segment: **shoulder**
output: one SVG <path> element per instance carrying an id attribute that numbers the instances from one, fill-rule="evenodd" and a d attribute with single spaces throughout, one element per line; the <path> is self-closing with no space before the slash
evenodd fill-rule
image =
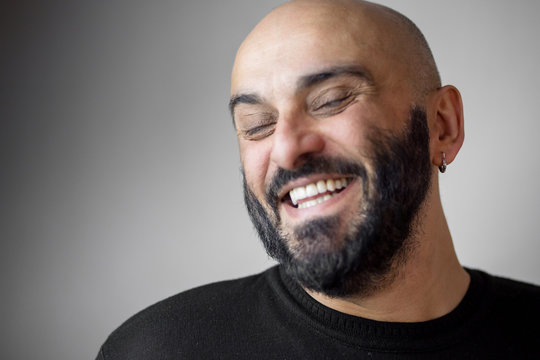
<path id="1" fill-rule="evenodd" d="M 244 313 L 257 306 L 257 298 L 262 294 L 270 292 L 270 287 L 268 278 L 278 271 L 275 267 L 262 273 L 238 279 L 218 282 L 198 287 L 175 295 L 152 305 L 131 317 L 110 335 L 102 348 L 100 356 L 104 359 L 139 359 L 154 358 L 158 353 L 164 358 L 181 355 L 189 347 L 216 332 L 225 331 L 228 324 L 239 321 L 239 309 Z"/>
<path id="2" fill-rule="evenodd" d="M 490 275 L 483 275 L 488 277 L 490 301 L 493 305 L 492 309 L 501 324 L 506 324 L 507 329 L 513 329 L 515 335 L 520 334 L 526 338 L 529 336 L 531 327 L 537 328 L 540 318 L 540 286 L 525 282 L 498 276 Z"/>
<path id="3" fill-rule="evenodd" d="M 471 316 L 476 324 L 476 339 L 482 339 L 482 343 L 503 347 L 502 351 L 507 353 L 522 354 L 522 356 L 515 356 L 515 358 L 527 358 L 528 354 L 537 354 L 537 345 L 536 332 L 530 329 L 536 329 L 540 320 L 540 287 L 536 285 L 503 277 L 491 275 L 477 270 L 470 271 L 472 279 L 475 279 L 478 285 L 478 296 L 479 302 Z"/>
<path id="4" fill-rule="evenodd" d="M 538 314 L 539 313 L 537 309 L 540 299 L 540 286 L 533 284 L 504 277 L 492 275 L 477 270 L 476 272 L 482 277 L 483 277 L 486 284 L 486 289 L 492 297 L 493 302 L 497 306 L 502 306 L 506 308 L 511 312 L 515 311 L 517 312 L 532 311 Z"/>

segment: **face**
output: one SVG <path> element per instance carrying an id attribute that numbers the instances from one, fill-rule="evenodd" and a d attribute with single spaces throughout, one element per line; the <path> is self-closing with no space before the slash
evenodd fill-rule
<path id="1" fill-rule="evenodd" d="M 290 275 L 308 289 L 331 296 L 368 295 L 380 288 L 385 281 L 391 281 L 395 264 L 406 260 L 414 246 L 412 238 L 414 220 L 430 186 L 429 137 L 425 111 L 413 107 L 405 134 L 401 137 L 374 128 L 370 132 L 371 162 L 373 173 L 369 173 L 365 163 L 339 157 L 314 156 L 305 159 L 301 166 L 293 170 L 279 169 L 267 188 L 265 198 L 272 211 L 268 212 L 244 179 L 244 198 L 248 211 L 268 253 L 282 264 Z M 316 203 L 313 208 L 342 195 L 353 182 L 361 182 L 363 190 L 361 200 L 355 205 L 355 212 L 346 221 L 340 213 L 307 220 L 290 230 L 284 228 L 280 213 L 280 206 L 289 206 L 299 208 L 311 201 Z M 328 189 L 331 180 L 327 181 L 327 186 L 316 184 L 319 194 L 309 197 L 314 200 L 293 200 L 297 195 L 291 195 L 280 200 L 289 204 L 280 205 L 278 194 L 282 187 L 292 181 L 319 174 L 338 174 L 345 184 L 335 186 L 337 190 Z"/>
<path id="2" fill-rule="evenodd" d="M 424 112 L 414 106 L 400 65 L 382 49 L 372 46 L 378 35 L 368 32 L 364 39 L 358 39 L 358 29 L 341 29 L 338 37 L 319 23 L 317 27 L 307 25 L 286 34 L 261 31 L 245 43 L 238 54 L 233 72 L 231 104 L 239 141 L 244 180 L 245 199 L 252 219 L 269 253 L 285 265 L 286 270 L 307 288 L 335 296 L 342 296 L 372 289 L 377 279 L 387 275 L 398 254 L 403 254 L 413 220 L 428 190 L 430 177 L 429 138 Z"/>

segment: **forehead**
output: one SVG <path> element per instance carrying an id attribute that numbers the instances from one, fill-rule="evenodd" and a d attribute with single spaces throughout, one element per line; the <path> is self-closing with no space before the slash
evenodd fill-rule
<path id="1" fill-rule="evenodd" d="M 399 74 L 399 64 L 390 64 L 394 61 L 384 29 L 372 20 L 360 17 L 346 18 L 339 21 L 327 16 L 318 16 L 293 22 L 288 19 L 266 23 L 254 30 L 239 49 L 233 69 L 231 81 L 231 93 L 246 92 L 255 92 L 269 95 L 277 91 L 287 90 L 296 83 L 297 79 L 325 68 L 355 64 L 367 69 L 374 77 L 376 82 L 381 82 Z"/>

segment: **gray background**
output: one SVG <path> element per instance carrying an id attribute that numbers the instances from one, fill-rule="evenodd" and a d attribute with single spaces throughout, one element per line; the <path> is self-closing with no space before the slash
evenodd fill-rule
<path id="1" fill-rule="evenodd" d="M 229 73 L 237 45 L 258 20 L 281 1 L 117 1 L 35 1 L 2 2 L 0 6 L 0 97 L 1 223 L 0 276 L 2 293 L 0 358 L 5 359 L 92 359 L 109 333 L 130 315 L 156 301 L 193 286 L 261 271 L 271 265 L 253 231 L 242 204 L 238 155 L 235 136 L 227 110 Z M 538 137 L 540 130 L 538 111 L 540 92 L 539 1 L 476 1 L 390 0 L 381 2 L 405 13 L 422 28 L 433 50 L 445 84 L 452 83 L 462 91 L 465 107 L 466 141 L 459 156 L 441 179 L 443 201 L 460 259 L 465 265 L 536 283 L 540 283 L 539 246 L 535 232 L 540 208 Z"/>

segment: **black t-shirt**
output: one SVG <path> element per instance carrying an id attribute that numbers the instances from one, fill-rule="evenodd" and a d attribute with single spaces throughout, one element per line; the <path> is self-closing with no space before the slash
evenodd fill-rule
<path id="1" fill-rule="evenodd" d="M 540 320 L 540 287 L 520 282 L 492 276 L 477 270 L 468 270 L 472 281 L 463 300 L 451 313 L 433 320 L 415 323 L 379 322 L 337 312 L 317 302 L 277 266 L 260 274 L 240 279 L 207 285 L 184 292 L 162 301 L 133 316 L 109 336 L 98 355 L 97 360 L 138 359 L 540 359 L 538 324 Z"/>

